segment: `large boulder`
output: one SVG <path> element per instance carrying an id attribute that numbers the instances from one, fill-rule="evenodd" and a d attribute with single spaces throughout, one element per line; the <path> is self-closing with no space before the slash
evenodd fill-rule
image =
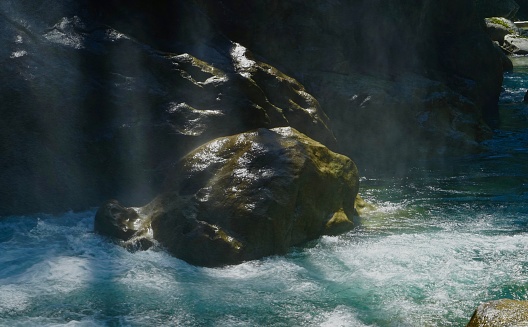
<path id="1" fill-rule="evenodd" d="M 128 203 L 145 203 L 156 195 L 168 167 L 194 148 L 216 137 L 235 134 L 262 127 L 293 126 L 310 137 L 335 148 L 335 139 L 328 127 L 328 120 L 315 98 L 308 93 L 300 83 L 269 65 L 254 58 L 246 48 L 223 37 L 218 33 L 210 33 L 198 43 L 180 47 L 182 52 L 176 53 L 160 51 L 109 26 L 81 16 L 62 17 L 61 14 L 82 13 L 75 1 L 46 0 L 37 8 L 29 1 L 3 1 L 0 5 L 0 39 L 4 45 L 0 51 L 1 70 L 0 75 L 0 169 L 0 215 L 41 211 L 50 212 L 83 209 L 97 205 L 107 198 L 118 197 Z"/>
<path id="2" fill-rule="evenodd" d="M 325 234 L 335 235 L 350 230 L 354 225 L 355 210 L 354 205 L 358 190 L 358 173 L 355 164 L 348 158 L 333 152 L 321 144 L 290 127 L 259 130 L 216 139 L 200 147 L 186 155 L 167 179 L 165 191 L 144 207 L 132 209 L 123 207 L 113 200 L 99 208 L 95 221 L 95 231 L 123 240 L 127 246 L 148 244 L 150 239 L 157 242 L 175 256 L 193 264 L 205 266 L 219 266 L 286 252 L 289 248 Z"/>
<path id="3" fill-rule="evenodd" d="M 524 301 L 505 299 L 492 301 L 479 305 L 467 326 L 468 327 L 497 327 L 501 326 L 516 327 L 528 326 L 528 301 Z"/>
<path id="4" fill-rule="evenodd" d="M 323 75 L 326 81 L 338 76 L 366 85 L 374 78 L 396 90 L 409 73 L 420 75 L 429 85 L 440 83 L 458 95 L 445 98 L 443 111 L 451 112 L 440 123 L 447 126 L 453 114 L 469 109 L 465 104 L 458 110 L 460 96 L 470 103 L 474 113 L 465 117 L 474 116 L 473 125 L 480 125 L 482 120 L 494 127 L 499 121 L 497 104 L 501 89 L 505 58 L 487 36 L 482 14 L 483 3 L 477 7 L 474 0 L 427 1 L 417 6 L 415 1 L 401 0 L 386 2 L 365 0 L 310 2 L 295 0 L 282 1 L 270 0 L 247 2 L 236 0 L 215 1 L 197 0 L 186 3 L 187 7 L 197 6 L 209 19 L 208 23 L 231 39 L 251 49 L 253 53 L 297 79 L 318 99 L 330 119 L 333 130 L 346 130 L 348 126 L 355 125 L 353 143 L 344 135 L 336 133 L 340 152 L 354 158 L 363 155 L 362 149 L 377 149 L 377 154 L 365 161 L 367 166 L 372 162 L 391 162 L 384 169 L 390 170 L 393 162 L 375 159 L 392 151 L 394 145 L 390 136 L 394 130 L 411 131 L 406 138 L 410 143 L 421 143 L 424 133 L 433 144 L 452 144 L 437 152 L 460 152 L 457 143 L 443 142 L 452 136 L 440 133 L 441 128 L 432 134 L 422 128 L 420 121 L 406 115 L 413 112 L 384 101 L 382 107 L 373 108 L 374 102 L 369 103 L 374 121 L 357 124 L 358 119 L 352 114 L 354 104 L 349 105 L 351 97 L 333 98 L 324 96 L 332 91 L 328 84 L 320 82 Z M 131 6 L 124 0 L 99 1 L 100 11 L 109 13 L 124 26 L 129 26 L 138 35 L 153 33 L 154 28 L 146 13 L 169 11 L 172 1 L 159 1 L 157 7 L 148 8 L 137 1 Z M 381 125 L 382 140 L 361 135 L 371 135 L 371 127 L 377 121 L 390 119 L 382 113 L 390 110 L 397 117 L 387 130 L 388 125 Z M 403 168 L 421 157 L 422 148 L 417 148 L 415 155 L 409 155 L 413 147 L 409 148 L 399 160 Z M 491 133 L 471 133 L 461 130 L 455 132 L 468 136 L 464 143 L 478 143 Z M 178 38 L 165 35 L 163 46 L 169 49 L 181 41 L 181 34 Z M 425 97 L 437 97 L 437 90 L 424 87 Z M 131 9 L 135 14 L 122 14 L 122 6 Z M 414 103 L 406 102 L 415 108 L 423 105 L 421 100 Z M 175 24 L 169 23 L 164 30 L 170 30 Z M 352 117 L 353 121 L 341 119 L 345 116 Z"/>

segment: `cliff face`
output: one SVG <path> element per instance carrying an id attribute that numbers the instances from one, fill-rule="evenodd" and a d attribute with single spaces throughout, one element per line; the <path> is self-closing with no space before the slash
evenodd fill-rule
<path id="1" fill-rule="evenodd" d="M 471 151 L 478 149 L 478 142 L 490 136 L 489 125 L 497 120 L 497 103 L 502 77 L 501 56 L 484 33 L 473 1 L 390 1 L 327 1 L 313 4 L 303 1 L 158 1 L 152 5 L 139 1 L 67 1 L 49 0 L 40 2 L 5 0 L 0 5 L 0 38 L 5 46 L 0 52 L 1 115 L 0 146 L 0 214 L 79 209 L 97 205 L 107 198 L 118 197 L 128 205 L 144 204 L 157 194 L 166 170 L 187 152 L 216 137 L 241 133 L 252 129 L 290 126 L 359 162 L 360 170 L 369 167 L 404 169 L 409 162 L 456 150 Z"/>
<path id="2" fill-rule="evenodd" d="M 231 38 L 240 42 L 301 81 L 319 101 L 330 118 L 332 127 L 341 146 L 340 151 L 359 161 L 359 165 L 371 165 L 400 158 L 402 169 L 410 161 L 429 157 L 433 153 L 475 150 L 478 142 L 490 136 L 488 126 L 498 124 L 497 102 L 502 81 L 501 55 L 489 40 L 482 28 L 481 8 L 476 8 L 473 0 L 453 1 L 417 1 L 399 0 L 390 2 L 354 0 L 311 3 L 300 1 L 265 1 L 241 5 L 239 1 L 198 1 L 215 23 Z M 390 149 L 399 149 L 397 155 Z"/>
<path id="3" fill-rule="evenodd" d="M 339 144 L 338 150 L 359 162 L 360 167 L 377 165 L 381 169 L 392 169 L 382 163 L 400 161 L 398 170 L 404 170 L 408 163 L 448 152 L 477 151 L 479 142 L 491 135 L 489 127 L 499 123 L 497 105 L 502 79 L 501 54 L 490 41 L 483 28 L 483 13 L 500 10 L 489 7 L 487 2 L 464 1 L 419 1 L 399 0 L 386 3 L 379 1 L 326 1 L 322 3 L 308 3 L 304 1 L 261 1 L 249 3 L 235 0 L 219 1 L 195 0 L 179 8 L 177 23 L 188 35 L 175 37 L 169 33 L 160 33 L 160 23 L 151 24 L 146 17 L 134 20 L 124 17 L 119 22 L 130 31 L 142 29 L 141 37 L 150 38 L 154 35 L 164 35 L 162 47 L 174 49 L 183 44 L 209 43 L 215 34 L 219 33 L 247 47 L 258 57 L 298 80 L 316 97 L 327 114 Z M 110 13 L 124 5 L 123 1 L 115 0 L 100 6 L 100 11 Z M 199 28 L 185 27 L 188 21 L 185 17 L 197 17 L 192 20 L 200 21 Z M 171 12 L 171 7 L 160 5 L 159 12 Z M 161 30 L 168 31 L 176 25 L 171 23 Z M 138 4 L 135 11 L 145 10 Z M 397 156 L 394 152 L 393 148 L 399 149 Z"/>

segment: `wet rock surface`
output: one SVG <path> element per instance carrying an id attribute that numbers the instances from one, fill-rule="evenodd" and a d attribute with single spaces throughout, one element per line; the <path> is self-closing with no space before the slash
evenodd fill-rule
<path id="1" fill-rule="evenodd" d="M 509 299 L 500 299 L 502 300 L 491 301 L 480 305 L 476 310 L 467 326 L 468 327 L 485 327 L 514 326 L 528 326 L 528 302 L 526 301 L 513 300 Z"/>
<path id="2" fill-rule="evenodd" d="M 359 186 L 358 172 L 354 163 L 348 158 L 333 152 L 324 146 L 292 128 L 259 129 L 254 131 L 216 139 L 187 154 L 174 169 L 174 173 L 165 181 L 165 191 L 144 207 L 132 209 L 123 207 L 112 201 L 101 207 L 96 216 L 96 232 L 126 241 L 151 237 L 175 256 L 193 264 L 208 266 L 231 264 L 275 254 L 283 254 L 291 247 L 324 235 L 335 235 L 349 230 L 354 227 L 354 218 L 357 214 L 354 205 Z M 133 229 L 128 225 L 140 226 L 130 235 L 125 232 Z M 141 224 L 136 223 L 137 216 L 142 220 Z"/>

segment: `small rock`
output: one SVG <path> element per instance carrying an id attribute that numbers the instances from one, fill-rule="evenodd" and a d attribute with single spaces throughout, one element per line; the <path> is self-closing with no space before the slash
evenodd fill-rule
<path id="1" fill-rule="evenodd" d="M 528 326 L 528 301 L 524 301 L 505 299 L 501 299 L 499 300 L 493 301 L 481 304 L 474 313 L 470 321 L 466 327 L 498 327 L 502 326 L 519 327 Z"/>
<path id="2" fill-rule="evenodd" d="M 514 54 L 519 55 L 524 55 L 528 54 L 528 38 L 523 36 L 515 35 L 506 35 L 504 38 L 504 43 L 507 48 Z"/>

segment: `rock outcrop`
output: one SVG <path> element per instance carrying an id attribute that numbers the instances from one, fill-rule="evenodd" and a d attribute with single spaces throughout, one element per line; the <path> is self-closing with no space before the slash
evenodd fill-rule
<path id="1" fill-rule="evenodd" d="M 502 17 L 489 17 L 485 19 L 487 32 L 490 37 L 492 41 L 497 41 L 502 47 L 504 44 L 504 40 L 505 36 L 510 34 L 513 35 L 520 35 L 521 32 L 512 21 Z"/>
<path id="2" fill-rule="evenodd" d="M 203 0 L 197 2 L 221 29 L 230 37 L 298 79 L 317 98 L 328 115 L 342 153 L 353 158 L 362 167 L 385 163 L 380 170 L 404 169 L 414 162 L 429 158 L 433 152 L 459 151 L 458 142 L 448 141 L 454 135 L 465 144 L 476 144 L 491 135 L 486 125 L 498 124 L 498 100 L 501 89 L 503 69 L 501 52 L 490 42 L 483 26 L 483 16 L 472 0 L 457 0 L 421 2 L 398 0 L 382 4 L 378 1 L 357 0 L 348 2 L 262 1 L 240 5 L 239 1 L 212 2 Z M 433 122 L 445 127 L 430 128 L 423 124 L 424 112 L 442 112 Z M 457 117 L 464 117 L 464 127 L 460 130 L 453 121 Z M 407 101 L 409 88 L 418 95 Z M 407 151 L 392 151 L 403 146 Z M 464 150 L 477 148 L 472 146 Z"/>
<path id="3" fill-rule="evenodd" d="M 12 18 L 0 17 L 0 36 L 5 46 L 0 54 L 3 69 L 0 74 L 1 130 L 0 215 L 39 211 L 50 212 L 94 206 L 109 198 L 116 197 L 127 203 L 147 203 L 158 193 L 167 168 L 187 152 L 216 137 L 234 134 L 261 127 L 291 126 L 334 149 L 337 142 L 328 127 L 328 119 L 315 98 L 308 93 L 300 83 L 269 65 L 255 59 L 245 47 L 221 37 L 199 45 L 205 61 L 187 53 L 161 52 L 108 26 L 75 16 L 60 18 L 46 28 L 37 24 L 38 20 L 27 12 L 13 12 Z"/>
<path id="4" fill-rule="evenodd" d="M 483 23 L 472 0 L 428 1 L 418 4 L 414 1 L 398 0 L 385 3 L 364 0 L 315 2 L 266 0 L 255 2 L 194 0 L 145 2 L 137 0 L 87 0 L 73 1 L 43 0 L 36 5 L 27 1 L 5 0 L 0 3 L 0 38 L 5 46 L 0 51 L 0 112 L 2 119 L 0 126 L 0 215 L 43 211 L 52 212 L 96 206 L 108 198 L 118 198 L 129 206 L 147 203 L 161 191 L 161 184 L 172 165 L 186 153 L 214 138 L 241 133 L 254 129 L 291 126 L 324 145 L 353 159 L 365 168 L 379 164 L 383 170 L 403 169 L 416 161 L 452 151 L 473 151 L 490 134 L 487 126 L 498 120 L 497 102 L 502 81 L 503 58 L 484 31 Z"/>
<path id="5" fill-rule="evenodd" d="M 508 326 L 515 327 L 528 326 L 528 302 L 508 299 L 502 299 L 481 304 L 476 310 L 467 326 L 468 327 L 489 327 Z"/>
<path id="6" fill-rule="evenodd" d="M 205 266 L 214 266 L 237 263 L 270 255 L 284 253 L 291 247 L 326 234 L 334 235 L 350 230 L 354 225 L 355 210 L 354 205 L 359 185 L 357 168 L 349 158 L 335 153 L 291 127 L 258 130 L 216 139 L 187 154 L 174 169 L 174 175 L 167 178 L 164 192 L 144 207 L 132 209 L 123 207 L 114 201 L 109 202 L 98 210 L 95 222 L 96 232 L 123 240 L 130 247 L 136 242 L 142 247 L 153 239 L 177 257 L 194 264 Z"/>
<path id="7" fill-rule="evenodd" d="M 524 55 L 528 54 L 528 36 L 525 31 L 519 28 L 511 21 L 502 17 L 490 17 L 485 19 L 487 32 L 491 40 L 497 43 L 505 53 L 512 55 Z M 510 70 L 513 68 L 511 63 L 504 62 L 507 64 L 504 66 L 505 70 Z"/>

